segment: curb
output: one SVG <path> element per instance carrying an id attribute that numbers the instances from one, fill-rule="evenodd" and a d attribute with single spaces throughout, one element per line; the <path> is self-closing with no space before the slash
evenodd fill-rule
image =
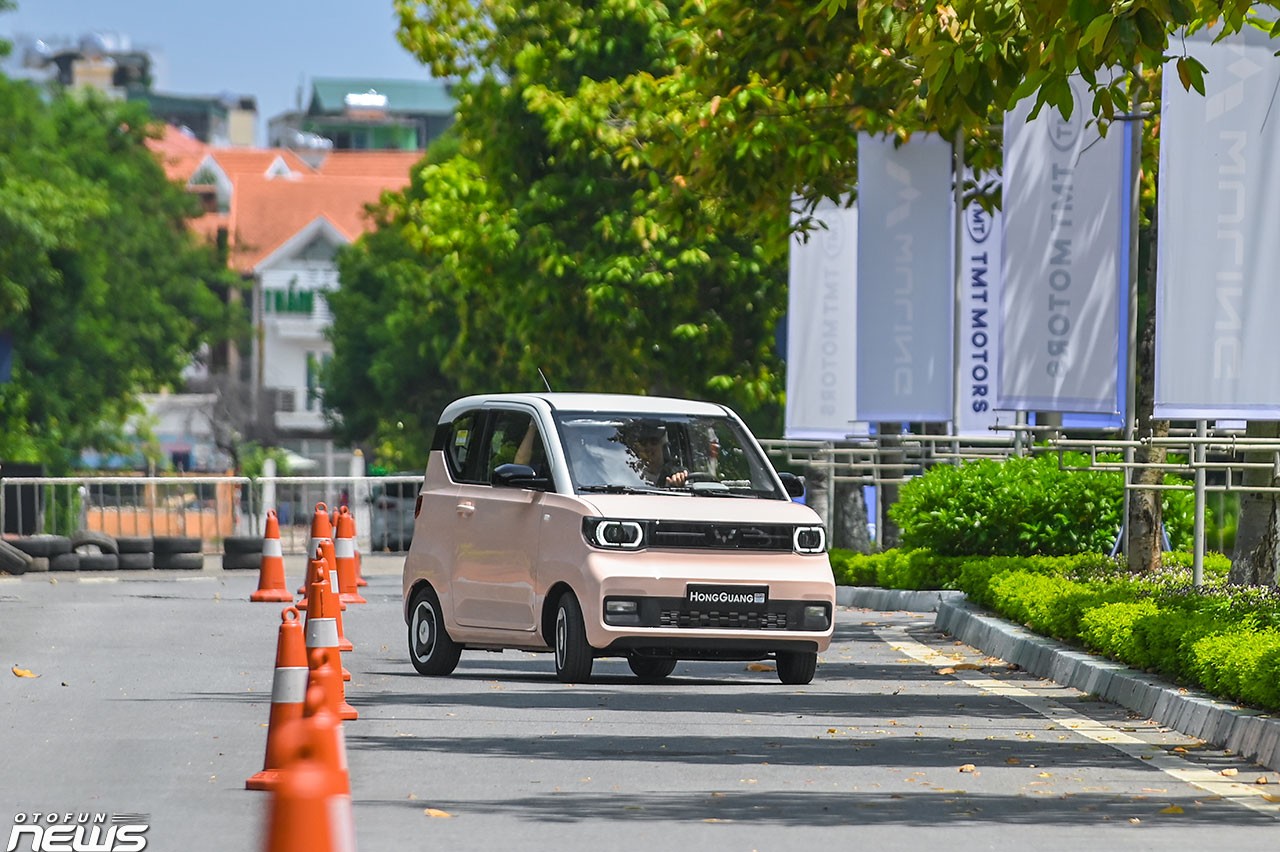
<path id="1" fill-rule="evenodd" d="M 1036 634 L 985 612 L 969 603 L 962 592 L 948 591 L 917 592 L 860 587 L 837 587 L 837 604 L 886 611 L 936 612 L 935 626 L 988 655 L 1016 664 L 1031 674 L 1098 696 L 1156 721 L 1160 724 L 1230 751 L 1272 770 L 1280 771 L 1280 719 L 1222 701 L 1197 690 L 1181 688 L 1157 677 Z"/>

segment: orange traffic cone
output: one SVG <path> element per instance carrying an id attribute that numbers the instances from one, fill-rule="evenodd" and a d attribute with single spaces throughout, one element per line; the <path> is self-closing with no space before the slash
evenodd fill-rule
<path id="1" fill-rule="evenodd" d="M 307 552 L 309 556 L 314 556 L 321 541 L 328 539 L 332 541 L 333 531 L 327 506 L 322 502 L 318 502 L 315 506 L 311 528 L 310 539 Z M 308 592 L 309 576 L 304 581 L 302 586 L 297 590 L 297 594 L 305 596 Z M 305 599 L 299 606 L 306 606 Z"/>
<path id="2" fill-rule="evenodd" d="M 250 595 L 250 600 L 256 602 L 292 602 L 292 596 L 287 590 L 285 582 L 285 570 L 277 514 L 275 509 L 268 510 L 262 549 L 259 583 L 258 589 Z"/>
<path id="3" fill-rule="evenodd" d="M 345 604 L 352 603 L 361 604 L 368 603 L 359 593 L 356 576 L 356 549 L 354 517 L 347 507 L 343 505 L 337 514 L 334 543 L 337 573 L 339 582 L 340 600 Z"/>
<path id="4" fill-rule="evenodd" d="M 282 623 L 279 631 L 264 766 L 263 770 L 250 777 L 246 782 L 246 790 L 271 790 L 277 785 L 280 770 L 286 759 L 284 728 L 303 717 L 305 694 L 309 677 L 309 669 L 299 611 L 293 607 L 286 607 L 282 612 Z"/>
<path id="5" fill-rule="evenodd" d="M 363 587 L 368 586 L 368 581 L 362 576 L 362 556 L 358 549 L 355 554 L 356 582 L 357 587 Z"/>
<path id="6" fill-rule="evenodd" d="M 273 794 L 268 817 L 265 852 L 355 852 L 355 841 L 349 781 L 345 760 L 345 751 L 340 722 L 327 707 L 322 687 L 314 686 L 308 690 L 306 702 L 308 708 L 315 707 L 315 711 L 290 727 L 291 745 L 290 755 Z"/>
<path id="7" fill-rule="evenodd" d="M 358 712 L 346 702 L 344 692 L 337 622 L 334 616 L 338 603 L 335 596 L 326 589 L 328 583 L 318 579 L 311 583 L 310 604 L 305 629 L 310 673 L 309 682 L 316 682 L 321 675 L 317 673 L 323 663 L 328 661 L 333 671 L 333 685 L 325 684 L 330 691 L 330 699 L 339 718 L 346 720 L 358 720 Z M 319 574 L 324 563 L 322 559 L 312 559 L 312 576 Z"/>
<path id="8" fill-rule="evenodd" d="M 338 647 L 341 652 L 348 652 L 354 650 L 353 644 L 345 637 L 342 613 L 346 608 L 339 600 L 337 573 L 332 566 L 335 560 L 333 542 L 323 539 L 312 561 L 307 580 L 308 589 L 317 584 L 321 584 L 327 597 L 326 611 L 333 613 L 338 632 Z M 309 596 L 304 596 L 297 606 L 311 617 L 312 609 Z M 351 680 L 350 672 L 339 662 L 344 682 Z"/>

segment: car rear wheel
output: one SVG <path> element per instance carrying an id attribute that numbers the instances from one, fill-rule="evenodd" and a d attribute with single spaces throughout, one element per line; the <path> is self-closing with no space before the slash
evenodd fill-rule
<path id="1" fill-rule="evenodd" d="M 779 679 L 782 683 L 792 685 L 803 685 L 811 682 L 816 672 L 817 658 L 817 652 L 778 652 L 776 656 L 776 668 Z"/>
<path id="2" fill-rule="evenodd" d="M 442 618 L 440 604 L 436 593 L 429 587 L 425 587 L 414 596 L 408 627 L 408 642 L 411 662 L 416 670 L 424 676 L 445 676 L 451 674 L 458 664 L 462 648 L 448 634 Z"/>
<path id="3" fill-rule="evenodd" d="M 674 670 L 677 663 L 676 659 L 634 656 L 628 657 L 628 663 L 633 673 L 643 681 L 657 681 L 668 677 Z"/>
<path id="4" fill-rule="evenodd" d="M 556 611 L 554 643 L 556 676 L 563 683 L 584 683 L 590 678 L 593 662 L 593 652 L 586 639 L 583 617 L 580 605 L 572 592 L 567 592 L 561 597 Z"/>

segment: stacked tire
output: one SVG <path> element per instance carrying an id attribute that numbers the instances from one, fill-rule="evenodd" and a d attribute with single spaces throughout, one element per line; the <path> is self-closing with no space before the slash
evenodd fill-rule
<path id="1" fill-rule="evenodd" d="M 223 539 L 223 549 L 222 566 L 224 570 L 260 570 L 262 550 L 262 538 L 255 536 L 228 536 Z"/>
<path id="2" fill-rule="evenodd" d="M 158 570 L 203 570 L 204 558 L 202 551 L 202 541 L 199 537 L 177 536 L 155 536 L 153 540 L 154 568 Z"/>

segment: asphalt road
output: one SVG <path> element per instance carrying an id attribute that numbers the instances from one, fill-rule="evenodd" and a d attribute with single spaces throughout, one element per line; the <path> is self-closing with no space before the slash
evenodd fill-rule
<path id="1" fill-rule="evenodd" d="M 366 557 L 368 604 L 347 609 L 349 700 L 362 717 L 345 725 L 358 845 L 362 850 L 717 850 L 1098 848 L 1273 850 L 1280 835 L 1280 773 L 1272 773 L 1090 697 L 1026 675 L 934 632 L 931 616 L 842 609 L 836 639 L 809 687 L 783 687 L 774 673 L 741 663 L 682 663 L 666 684 L 640 685 L 622 660 L 597 660 L 595 680 L 587 685 L 560 685 L 545 654 L 465 652 L 457 673 L 448 679 L 420 679 L 407 662 L 396 557 Z M 193 572 L 0 578 L 0 832 L 6 840 L 18 814 L 106 812 L 147 814 L 149 850 L 195 852 L 261 849 L 269 794 L 244 790 L 244 780 L 262 767 L 280 605 L 248 603 L 256 573 Z M 300 562 L 289 570 L 290 589 L 302 581 Z M 11 665 L 39 676 L 15 677 Z"/>

